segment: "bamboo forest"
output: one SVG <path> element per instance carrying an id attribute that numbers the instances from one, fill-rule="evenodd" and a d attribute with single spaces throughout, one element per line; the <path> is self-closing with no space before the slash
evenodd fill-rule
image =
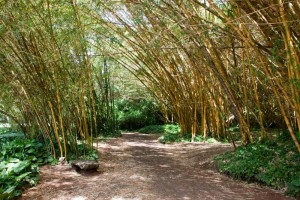
<path id="1" fill-rule="evenodd" d="M 0 199 L 38 199 L 87 200 L 92 199 L 133 200 L 258 199 L 300 199 L 300 0 L 99 0 L 0 0 Z"/>

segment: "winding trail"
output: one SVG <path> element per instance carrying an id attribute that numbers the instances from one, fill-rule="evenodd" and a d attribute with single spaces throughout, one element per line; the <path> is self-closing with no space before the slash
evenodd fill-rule
<path id="1" fill-rule="evenodd" d="M 219 199 L 238 200 L 277 200 L 292 199 L 285 196 L 279 192 L 268 188 L 233 180 L 217 172 L 212 161 L 212 157 L 217 154 L 231 149 L 230 145 L 218 144 L 192 143 L 185 143 L 166 145 L 158 143 L 156 135 L 149 135 L 128 133 L 124 133 L 122 137 L 98 144 L 101 155 L 99 171 L 94 173 L 79 174 L 72 169 L 68 165 L 54 166 L 44 166 L 41 171 L 41 183 L 37 186 L 26 190 L 20 199 L 40 199 L 83 200 L 103 200 L 107 199 L 118 200 L 154 200 L 158 199 L 165 200 L 198 200 L 221 200 Z"/>

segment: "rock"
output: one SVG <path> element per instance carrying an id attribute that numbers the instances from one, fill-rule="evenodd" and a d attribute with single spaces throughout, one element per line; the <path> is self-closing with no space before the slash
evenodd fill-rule
<path id="1" fill-rule="evenodd" d="M 74 168 L 78 171 L 82 170 L 87 171 L 96 171 L 98 169 L 99 165 L 100 164 L 96 161 L 92 160 L 76 160 L 71 163 L 72 167 L 76 167 Z"/>
<path id="2" fill-rule="evenodd" d="M 66 161 L 65 157 L 60 157 L 58 161 L 58 164 L 63 165 L 67 162 Z"/>

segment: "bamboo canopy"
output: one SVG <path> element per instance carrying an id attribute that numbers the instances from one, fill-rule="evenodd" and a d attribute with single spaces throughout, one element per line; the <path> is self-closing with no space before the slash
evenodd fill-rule
<path id="1" fill-rule="evenodd" d="M 106 10 L 107 17 L 98 17 L 93 15 L 99 22 L 106 25 L 112 34 L 116 34 L 122 43 L 118 46 L 114 45 L 115 51 L 120 52 L 127 59 L 119 61 L 138 76 L 149 88 L 163 106 L 168 107 L 181 127 L 182 134 L 191 132 L 194 138 L 196 133 L 209 134 L 218 137 L 226 134 L 227 124 L 234 117 L 238 122 L 244 143 L 253 143 L 253 135 L 250 130 L 253 119 L 261 126 L 261 138 L 267 137 L 265 127 L 277 111 L 281 114 L 277 116 L 276 122 L 284 121 L 296 146 L 300 152 L 299 142 L 294 133 L 299 130 L 299 89 L 298 85 L 299 75 L 299 47 L 299 1 L 239 1 L 230 1 L 222 2 L 210 0 L 174 1 L 162 0 L 158 1 L 128 0 L 120 2 L 105 2 L 98 4 Z"/>
<path id="2" fill-rule="evenodd" d="M 93 66 L 88 50 L 87 34 L 82 22 L 79 6 L 74 0 L 71 4 L 65 4 L 58 1 L 25 1 L 9 1 L 1 3 L 0 20 L 0 58 L 0 86 L 8 91 L 1 95 L 1 104 L 6 105 L 2 112 L 14 117 L 23 130 L 27 137 L 41 137 L 45 139 L 55 158 L 58 156 L 67 158 L 70 150 L 78 156 L 78 139 L 83 143 L 85 149 L 92 148 L 93 138 L 98 136 L 113 116 L 111 112 L 113 98 L 110 91 L 109 72 L 106 66 Z M 10 100 L 13 105 L 7 106 Z M 102 121 L 105 117 L 106 122 Z"/>
<path id="3" fill-rule="evenodd" d="M 77 139 L 82 140 L 85 145 L 91 147 L 93 138 L 106 127 L 116 128 L 114 109 L 114 96 L 109 61 L 115 60 L 135 75 L 149 90 L 159 103 L 166 122 L 175 120 L 181 126 L 181 134 L 192 133 L 192 142 L 197 134 L 219 138 L 232 138 L 228 129 L 233 120 L 237 122 L 244 145 L 251 143 L 258 137 L 262 139 L 269 137 L 265 129 L 274 124 L 287 128 L 300 153 L 300 146 L 295 133 L 300 131 L 299 78 L 299 54 L 300 4 L 299 0 L 245 1 L 236 0 L 224 1 L 205 0 L 173 1 L 168 0 L 80 1 L 73 0 L 66 4 L 57 0 L 37 1 L 22 0 L 1 2 L 0 21 L 0 84 L 4 91 L 1 95 L 0 112 L 12 117 L 32 138 L 38 133 L 49 142 L 54 155 L 57 145 L 59 156 L 67 156 L 69 149 L 76 149 Z M 251 131 L 252 126 L 259 126 L 261 131 L 260 136 L 255 136 Z"/>

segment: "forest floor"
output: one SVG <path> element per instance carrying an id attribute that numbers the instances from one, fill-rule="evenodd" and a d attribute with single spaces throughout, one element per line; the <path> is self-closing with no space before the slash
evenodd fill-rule
<path id="1" fill-rule="evenodd" d="M 234 180 L 226 176 L 221 174 L 217 171 L 212 159 L 214 155 L 233 149 L 230 145 L 223 144 L 191 143 L 162 144 L 157 141 L 158 135 L 151 135 L 128 133 L 124 133 L 122 137 L 99 143 L 100 161 L 100 166 L 98 172 L 79 174 L 68 165 L 47 166 L 41 167 L 41 181 L 37 186 L 29 189 L 24 192 L 20 199 L 31 199 L 84 200 L 108 199 L 115 200 L 174 200 L 178 199 L 187 200 L 207 199 L 209 200 L 232 199 L 255 200 L 270 200 L 293 199 L 284 196 L 281 192 L 257 185 Z"/>

